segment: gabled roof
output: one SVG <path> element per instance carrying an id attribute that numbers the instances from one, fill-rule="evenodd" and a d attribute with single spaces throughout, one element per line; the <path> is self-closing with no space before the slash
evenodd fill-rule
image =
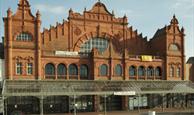
<path id="1" fill-rule="evenodd" d="M 194 57 L 190 57 L 187 62 L 187 64 L 194 64 Z"/>

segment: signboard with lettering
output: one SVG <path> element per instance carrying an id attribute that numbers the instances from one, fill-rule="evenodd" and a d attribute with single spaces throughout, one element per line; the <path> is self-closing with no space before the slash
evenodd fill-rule
<path id="1" fill-rule="evenodd" d="M 135 91 L 125 91 L 121 92 L 114 92 L 114 95 L 122 96 L 127 95 L 135 95 L 136 94 Z"/>
<path id="2" fill-rule="evenodd" d="M 80 54 L 78 52 L 64 51 L 55 51 L 55 55 L 64 56 L 78 56 Z"/>

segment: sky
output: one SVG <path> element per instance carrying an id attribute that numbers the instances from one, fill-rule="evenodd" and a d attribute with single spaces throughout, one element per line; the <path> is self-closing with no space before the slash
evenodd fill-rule
<path id="1" fill-rule="evenodd" d="M 184 27 L 186 36 L 185 37 L 185 54 L 187 58 L 194 56 L 194 0 L 101 0 L 102 3 L 104 3 L 109 11 L 110 12 L 114 11 L 116 17 L 123 17 L 125 14 L 128 18 L 129 26 L 133 26 L 134 31 L 136 28 L 140 34 L 142 32 L 144 37 L 152 38 L 158 28 L 162 28 L 166 25 L 169 25 L 170 21 L 175 13 L 179 23 L 179 27 Z M 48 28 L 52 25 L 55 26 L 57 21 L 61 23 L 63 19 L 67 20 L 68 14 L 69 9 L 72 8 L 74 12 L 78 12 L 82 14 L 85 8 L 89 11 L 92 7 L 98 0 L 29 0 L 31 7 L 32 12 L 35 16 L 36 11 L 40 9 L 42 24 L 42 28 Z M 7 9 L 10 8 L 15 14 L 19 0 L 0 0 L 0 14 L 1 18 L 0 21 L 0 37 L 4 36 L 4 32 L 3 23 L 2 17 L 5 17 Z"/>

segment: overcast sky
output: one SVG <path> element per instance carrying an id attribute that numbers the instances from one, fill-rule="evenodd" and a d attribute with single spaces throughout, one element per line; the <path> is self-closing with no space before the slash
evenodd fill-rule
<path id="1" fill-rule="evenodd" d="M 143 33 L 143 36 L 148 36 L 150 39 L 154 35 L 157 29 L 169 24 L 174 14 L 175 14 L 179 22 L 180 27 L 184 26 L 186 35 L 185 38 L 185 46 L 186 50 L 185 53 L 187 57 L 194 56 L 194 0 L 101 0 L 106 6 L 111 13 L 113 9 L 116 17 L 121 17 L 126 14 L 128 18 L 129 26 L 133 26 L 133 28 L 138 30 L 138 33 Z M 52 25 L 56 25 L 56 22 L 62 22 L 63 19 L 67 20 L 68 11 L 71 7 L 75 12 L 83 13 L 85 6 L 89 10 L 99 0 L 29 0 L 31 6 L 32 12 L 35 16 L 35 12 L 39 9 L 41 13 L 42 27 L 48 28 Z M 17 6 L 19 0 L 0 0 L 0 9 L 1 7 L 0 13 L 1 17 L 0 24 L 0 36 L 4 36 L 3 26 L 3 22 L 2 17 L 6 16 L 6 10 L 10 7 L 15 14 Z"/>

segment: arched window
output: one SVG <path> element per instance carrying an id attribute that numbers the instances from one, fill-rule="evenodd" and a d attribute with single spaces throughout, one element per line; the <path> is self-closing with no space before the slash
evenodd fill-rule
<path id="1" fill-rule="evenodd" d="M 162 68 L 158 67 L 155 69 L 155 73 L 156 77 L 159 76 L 161 76 L 161 69 Z"/>
<path id="2" fill-rule="evenodd" d="M 132 76 L 136 76 L 136 67 L 134 66 L 130 66 L 129 69 L 129 75 Z"/>
<path id="3" fill-rule="evenodd" d="M 115 75 L 118 76 L 122 76 L 122 66 L 119 64 L 117 64 L 115 68 Z"/>
<path id="4" fill-rule="evenodd" d="M 18 41 L 32 41 L 32 36 L 30 34 L 23 32 L 17 36 L 16 39 Z"/>
<path id="5" fill-rule="evenodd" d="M 49 63 L 50 64 L 46 64 L 45 69 L 45 75 L 49 77 L 54 77 L 55 75 L 55 66 L 53 64 Z"/>
<path id="6" fill-rule="evenodd" d="M 62 77 L 66 76 L 67 72 L 66 66 L 63 64 L 59 64 L 57 68 L 57 75 L 61 77 Z"/>
<path id="7" fill-rule="evenodd" d="M 90 51 L 94 48 L 99 49 L 97 50 L 101 53 L 105 51 L 108 47 L 108 40 L 101 38 L 92 38 L 94 39 L 90 39 L 90 40 L 85 42 L 85 43 L 81 45 L 80 52 L 92 52 Z"/>
<path id="8" fill-rule="evenodd" d="M 107 76 L 108 74 L 108 68 L 106 64 L 102 64 L 104 65 L 101 65 L 99 71 L 100 69 L 100 75 L 103 76 Z"/>
<path id="9" fill-rule="evenodd" d="M 179 66 L 177 69 L 177 77 L 180 77 L 180 71 L 181 71 Z"/>
<path id="10" fill-rule="evenodd" d="M 174 44 L 170 44 L 169 46 L 169 50 L 174 51 L 178 51 L 179 49 L 178 45 L 173 43 Z"/>
<path id="11" fill-rule="evenodd" d="M 153 67 L 148 67 L 147 70 L 147 76 L 149 77 L 154 76 L 154 71 Z"/>
<path id="12" fill-rule="evenodd" d="M 77 77 L 78 73 L 78 70 L 76 65 L 75 64 L 71 64 L 69 67 L 69 76 L 72 77 Z"/>
<path id="13" fill-rule="evenodd" d="M 170 69 L 170 77 L 173 77 L 174 75 L 174 68 L 171 64 Z"/>
<path id="14" fill-rule="evenodd" d="M 145 76 L 145 68 L 142 66 L 141 65 L 138 69 L 138 76 Z"/>
<path id="15" fill-rule="evenodd" d="M 88 78 L 88 66 L 86 65 L 81 65 L 80 70 L 80 77 L 83 78 Z"/>

